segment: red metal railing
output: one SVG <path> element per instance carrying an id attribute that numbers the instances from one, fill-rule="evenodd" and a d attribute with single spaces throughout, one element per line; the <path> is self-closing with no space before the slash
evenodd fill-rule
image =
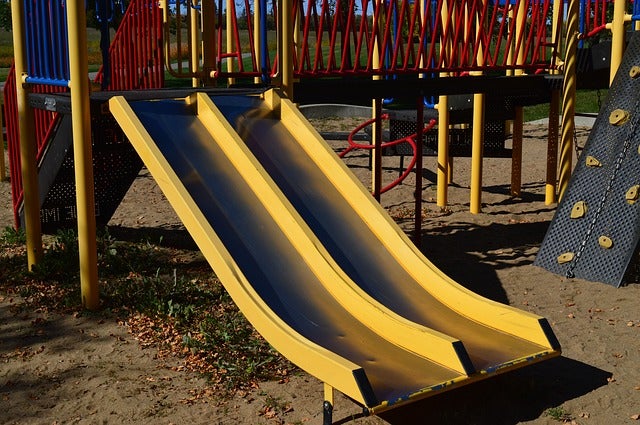
<path id="1" fill-rule="evenodd" d="M 613 12 L 614 0 L 595 0 L 593 1 L 583 1 L 581 4 L 581 26 L 580 31 L 583 38 L 591 37 L 606 29 L 606 25 L 610 20 Z"/>
<path id="2" fill-rule="evenodd" d="M 164 78 L 162 44 L 162 24 L 160 12 L 155 0 L 132 0 L 110 47 L 110 59 L 111 79 L 107 90 L 126 90 L 160 88 L 164 86 Z M 4 99 L 6 118 L 8 150 L 15 224 L 19 226 L 19 208 L 23 199 L 23 190 L 20 163 L 18 118 L 15 84 L 15 71 L 12 66 L 4 87 Z M 35 110 L 35 134 L 37 146 L 37 159 L 39 162 L 55 131 L 58 121 L 58 114 L 43 110 Z M 31 85 L 32 91 L 36 93 L 50 93 L 66 91 L 66 88 L 46 85 Z M 96 81 L 101 81 L 104 75 L 101 68 L 96 77 Z"/>
<path id="3" fill-rule="evenodd" d="M 128 90 L 160 88 L 164 86 L 163 48 L 162 43 L 162 16 L 156 0 L 137 0 L 131 2 L 124 18 L 110 46 L 110 81 L 106 90 Z M 104 75 L 102 67 L 96 77 L 96 82 L 102 82 Z"/>
<path id="4" fill-rule="evenodd" d="M 613 12 L 615 0 L 582 0 L 580 4 L 580 28 L 581 38 L 585 39 L 597 35 L 606 29 L 607 24 L 612 22 Z M 631 0 L 626 3 L 626 13 L 629 14 L 634 21 L 640 19 L 640 3 L 636 0 Z"/>
<path id="5" fill-rule="evenodd" d="M 552 48 L 559 41 L 552 33 L 552 0 L 515 0 L 511 2 L 495 2 L 479 0 L 429 0 L 422 2 L 411 0 L 301 0 L 296 2 L 290 15 L 296 18 L 294 60 L 296 77 L 312 77 L 358 75 L 392 75 L 412 73 L 490 71 L 515 69 L 534 70 L 549 69 L 555 66 Z M 251 56 L 252 68 L 245 66 L 244 72 L 219 70 L 219 76 L 259 75 L 253 43 L 248 43 L 241 47 L 246 56 Z M 229 53 L 221 45 L 218 51 L 218 64 L 226 57 L 240 58 L 240 47 L 233 47 Z M 278 70 L 273 66 L 270 71 L 272 75 Z M 274 64 L 278 61 L 269 58 L 268 62 Z M 270 12 L 275 13 L 275 5 Z"/>

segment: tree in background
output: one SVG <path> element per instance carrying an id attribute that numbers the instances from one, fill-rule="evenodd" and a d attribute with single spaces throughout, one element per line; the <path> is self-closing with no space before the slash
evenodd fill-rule
<path id="1" fill-rule="evenodd" d="M 11 6 L 9 0 L 0 0 L 0 28 L 6 31 L 11 31 L 12 24 L 11 15 Z"/>

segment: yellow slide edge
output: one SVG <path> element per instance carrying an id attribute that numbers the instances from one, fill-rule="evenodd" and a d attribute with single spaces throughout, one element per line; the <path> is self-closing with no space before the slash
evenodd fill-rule
<path id="1" fill-rule="evenodd" d="M 438 300 L 453 310 L 473 320 L 501 331 L 554 350 L 560 350 L 559 344 L 545 319 L 534 314 L 487 299 L 465 288 L 448 277 L 427 259 L 366 189 L 352 174 L 346 165 L 337 156 L 291 101 L 278 95 L 274 89 L 263 93 L 265 105 L 280 116 L 282 122 L 291 134 L 295 135 L 299 144 L 345 198 L 354 210 L 406 271 L 426 290 Z"/>
<path id="2" fill-rule="evenodd" d="M 207 94 L 197 93 L 192 101 L 197 102 L 198 116 L 211 135 L 225 135 L 224 142 L 219 145 L 265 207 L 311 270 L 326 289 L 343 307 L 359 321 L 386 340 L 398 346 L 462 374 L 467 375 L 474 372 L 472 364 L 461 341 L 408 320 L 378 302 L 370 296 L 351 280 L 330 255 L 254 156 Z"/>
<path id="3" fill-rule="evenodd" d="M 304 338 L 291 328 L 267 306 L 254 290 L 179 179 L 127 102 L 121 95 L 110 99 L 109 104 L 111 112 L 121 127 L 204 255 L 237 305 L 256 329 L 281 353 L 310 374 L 326 382 L 363 405 L 370 405 L 378 402 L 366 397 L 371 388 L 360 388 L 359 384 L 368 383 L 363 369 L 352 362 Z"/>

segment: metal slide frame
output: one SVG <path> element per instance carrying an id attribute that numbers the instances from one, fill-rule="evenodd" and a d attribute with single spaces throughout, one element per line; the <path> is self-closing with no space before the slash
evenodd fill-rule
<path id="1" fill-rule="evenodd" d="M 351 174 L 289 101 L 270 91 L 244 101 L 244 105 L 224 115 L 206 94 L 195 94 L 183 99 L 129 104 L 123 97 L 113 97 L 109 103 L 112 112 L 231 296 L 256 329 L 280 352 L 309 373 L 363 405 L 368 413 L 375 413 L 489 376 L 560 354 L 558 343 L 543 318 L 485 300 L 451 281 L 428 262 L 365 190 L 352 181 L 344 187 L 355 203 L 364 202 L 368 212 L 376 212 L 367 219 L 373 233 L 395 247 L 386 246 L 397 261 L 404 255 L 414 259 L 406 267 L 418 267 L 414 274 L 424 273 L 435 282 L 439 298 L 452 308 L 464 311 L 470 309 L 473 320 L 492 320 L 497 328 L 520 336 L 539 346 L 536 352 L 510 362 L 505 367 L 476 372 L 463 345 L 459 340 L 410 321 L 373 299 L 342 270 L 251 152 L 230 122 L 260 108 L 270 110 L 293 133 L 300 144 L 331 155 L 326 172 L 337 171 L 341 179 Z M 356 216 L 362 216 L 357 207 L 353 205 Z"/>

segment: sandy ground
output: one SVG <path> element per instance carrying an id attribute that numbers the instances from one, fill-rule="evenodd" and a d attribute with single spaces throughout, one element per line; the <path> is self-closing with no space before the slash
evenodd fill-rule
<path id="1" fill-rule="evenodd" d="M 544 205 L 546 128 L 538 125 L 525 126 L 522 198 L 516 199 L 509 196 L 510 160 L 486 158 L 484 164 L 483 214 L 469 214 L 469 159 L 455 159 L 454 182 L 449 191 L 450 207 L 443 211 L 435 205 L 435 159 L 425 158 L 422 192 L 423 204 L 422 249 L 435 264 L 460 283 L 483 296 L 544 316 L 549 320 L 563 348 L 563 356 L 443 394 L 388 413 L 381 418 L 361 418 L 355 424 L 552 424 L 562 422 L 580 424 L 626 424 L 637 423 L 640 410 L 640 285 L 634 282 L 618 289 L 603 284 L 563 278 L 531 265 L 556 207 Z M 226 401 L 209 392 L 205 379 L 181 369 L 179 359 L 160 357 L 155 349 L 140 345 L 128 331 L 127 325 L 99 315 L 63 315 L 23 309 L 21 299 L 0 293 L 0 424 L 98 424 L 115 423 L 164 424 L 321 424 L 322 384 L 304 373 L 295 374 L 287 383 L 265 382 L 255 389 Z M 110 224 L 115 227 L 134 227 L 170 231 L 189 239 L 150 176 L 143 170 Z M 408 217 L 400 222 L 408 232 L 413 232 L 413 174 L 401 186 L 383 195 L 381 203 L 397 217 Z M 9 182 L 1 182 L 0 227 L 11 225 Z M 365 155 L 356 151 L 345 160 L 363 181 L 369 181 Z M 337 397 L 334 420 L 360 412 L 358 406 L 343 397 Z M 398 158 L 384 158 L 385 182 L 397 176 Z M 589 130 L 580 128 L 578 140 L 583 143 Z M 283 407 L 268 413 L 274 399 Z"/>

